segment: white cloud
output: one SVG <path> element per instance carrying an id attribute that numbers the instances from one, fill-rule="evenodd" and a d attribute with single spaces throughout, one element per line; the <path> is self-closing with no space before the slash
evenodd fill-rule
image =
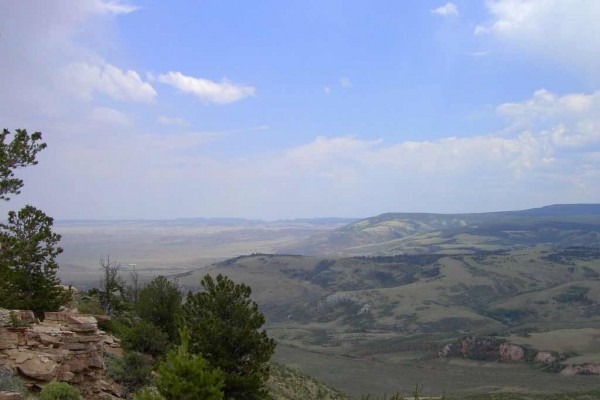
<path id="1" fill-rule="evenodd" d="M 509 45 L 561 63 L 589 69 L 600 67 L 600 58 L 597 53 L 600 46 L 600 2 L 596 0 L 490 0 L 485 3 L 490 16 L 490 20 L 477 26 L 474 33 L 479 35 L 490 34 Z"/>
<path id="2" fill-rule="evenodd" d="M 471 57 L 484 57 L 490 54 L 490 52 L 488 51 L 477 51 L 475 52 L 469 52 L 464 54 Z"/>
<path id="3" fill-rule="evenodd" d="M 242 130 L 219 132 L 189 132 L 162 134 L 147 134 L 109 124 L 107 120 L 94 125 L 83 119 L 78 126 L 72 121 L 48 130 L 51 149 L 40 162 L 40 168 L 32 168 L 24 194 L 18 199 L 29 200 L 44 199 L 40 206 L 56 217 L 159 217 L 228 215 L 269 218 L 324 215 L 370 215 L 390 211 L 427 211 L 456 212 L 523 208 L 561 202 L 596 202 L 600 195 L 600 93 L 592 93 L 560 95 L 541 89 L 524 101 L 501 104 L 495 110 L 506 119 L 506 129 L 494 134 L 395 142 L 349 136 L 321 136 L 299 145 L 266 152 L 227 156 L 213 151 L 216 140 L 223 141 L 223 146 L 239 146 Z M 74 132 L 87 132 L 73 140 Z M 43 193 L 66 193 L 50 197 Z M 73 182 L 78 182 L 77 190 L 73 190 Z"/>
<path id="4" fill-rule="evenodd" d="M 101 107 L 97 107 L 92 110 L 90 117 L 92 121 L 110 125 L 112 124 L 117 125 L 128 127 L 133 125 L 133 122 L 130 116 L 120 111 L 111 108 Z"/>
<path id="5" fill-rule="evenodd" d="M 233 103 L 254 95 L 256 90 L 253 86 L 238 85 L 226 80 L 219 83 L 206 79 L 192 77 L 184 75 L 180 72 L 174 72 L 172 71 L 165 74 L 161 74 L 156 78 L 160 82 L 170 85 L 183 92 L 192 94 L 206 101 L 219 104 L 224 104 Z"/>
<path id="6" fill-rule="evenodd" d="M 341 77 L 339 80 L 339 83 L 341 87 L 346 88 L 350 88 L 352 87 L 352 83 L 349 78 L 345 77 Z"/>
<path id="7" fill-rule="evenodd" d="M 512 103 L 505 103 L 498 106 L 497 110 L 499 114 L 513 118 L 526 118 L 530 119 L 563 117 L 571 115 L 575 115 L 579 118 L 586 117 L 590 112 L 593 106 L 597 108 L 600 104 L 600 91 L 588 95 L 579 93 L 559 96 L 544 89 L 541 89 L 534 92 L 532 98 L 524 102 Z"/>
<path id="8" fill-rule="evenodd" d="M 162 115 L 157 118 L 157 122 L 163 125 L 180 126 L 189 126 L 189 122 L 182 118 L 176 117 L 170 117 Z"/>
<path id="9" fill-rule="evenodd" d="M 502 104 L 497 107 L 498 114 L 506 117 L 511 124 L 511 129 L 518 129 L 530 131 L 540 127 L 546 128 L 546 132 L 541 136 L 552 146 L 556 148 L 563 147 L 579 147 L 596 143 L 600 140 L 600 90 L 588 95 L 579 93 L 559 96 L 544 89 L 540 89 L 528 100 L 523 102 Z"/>
<path id="10" fill-rule="evenodd" d="M 114 100 L 138 102 L 151 102 L 155 98 L 157 94 L 154 88 L 149 83 L 142 81 L 138 73 L 132 70 L 125 71 L 107 63 L 100 65 L 94 65 L 83 62 L 77 62 L 69 65 L 64 72 L 66 78 L 70 80 L 72 84 L 70 88 L 74 93 L 90 101 L 93 97 L 94 93 L 101 93 L 107 95 Z"/>
<path id="11" fill-rule="evenodd" d="M 92 4 L 96 11 L 101 13 L 122 14 L 127 14 L 137 10 L 139 8 L 127 3 L 118 1 L 114 1 L 94 0 Z"/>
<path id="12" fill-rule="evenodd" d="M 324 86 L 323 89 L 324 93 L 329 94 L 330 94 L 332 90 L 330 86 Z"/>
<path id="13" fill-rule="evenodd" d="M 454 16 L 458 16 L 459 14 L 458 8 L 454 3 L 450 2 L 449 2 L 444 5 L 430 11 L 434 14 L 440 15 L 445 17 Z"/>

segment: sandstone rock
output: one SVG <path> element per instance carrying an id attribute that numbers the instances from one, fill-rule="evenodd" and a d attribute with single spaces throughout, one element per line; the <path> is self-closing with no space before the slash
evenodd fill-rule
<path id="1" fill-rule="evenodd" d="M 69 371 L 65 371 L 60 373 L 59 372 L 58 379 L 59 381 L 70 382 L 72 381 L 75 376 L 76 375 Z"/>
<path id="2" fill-rule="evenodd" d="M 44 313 L 45 319 L 45 321 L 50 322 L 52 321 L 57 322 L 66 322 L 66 316 L 67 314 L 63 312 L 46 312 Z"/>
<path id="3" fill-rule="evenodd" d="M 68 337 L 63 338 L 64 343 L 83 343 L 98 342 L 102 341 L 103 337 L 99 335 L 89 334 L 85 334 L 87 335 L 79 335 Z"/>
<path id="4" fill-rule="evenodd" d="M 40 342 L 45 345 L 56 346 L 57 346 L 61 343 L 59 339 L 59 338 L 56 337 L 45 333 L 41 333 L 39 336 Z"/>
<path id="5" fill-rule="evenodd" d="M 57 363 L 43 355 L 37 354 L 33 354 L 22 362 L 17 362 L 17 371 L 21 374 L 33 379 L 44 381 L 49 381 L 54 378 L 58 368 Z"/>
<path id="6" fill-rule="evenodd" d="M 524 361 L 524 350 L 520 346 L 512 344 L 506 343 L 502 343 L 499 348 L 499 355 L 501 361 Z"/>
<path id="7" fill-rule="evenodd" d="M 73 358 L 69 360 L 66 360 L 64 364 L 68 366 L 70 371 L 75 372 L 80 372 L 86 369 L 87 365 L 87 361 L 81 358 Z"/>
<path id="8" fill-rule="evenodd" d="M 561 372 L 561 374 L 567 376 L 571 376 L 579 374 L 586 375 L 600 375 L 600 364 L 596 363 L 588 363 L 590 364 L 574 365 L 569 365 L 564 368 Z"/>
<path id="9" fill-rule="evenodd" d="M 87 364 L 89 368 L 101 369 L 105 369 L 104 363 L 102 359 L 97 352 L 93 352 L 88 360 L 88 364 Z"/>
<path id="10" fill-rule="evenodd" d="M 91 348 L 89 344 L 85 343 L 64 343 L 62 346 L 62 348 L 69 350 L 91 350 Z"/>
<path id="11" fill-rule="evenodd" d="M 97 323 L 95 318 L 91 316 L 81 316 L 74 314 L 68 314 L 66 318 L 67 328 L 75 332 L 94 332 L 98 330 Z"/>
<path id="12" fill-rule="evenodd" d="M 21 394 L 15 392 L 11 392 L 1 391 L 0 394 L 0 400 L 22 400 L 22 398 Z"/>
<path id="13" fill-rule="evenodd" d="M 120 388 L 115 389 L 110 383 L 104 381 L 106 372 L 103 358 L 99 355 L 107 352 L 120 353 L 119 340 L 97 329 L 97 320 L 95 316 L 74 313 L 68 310 L 61 312 L 47 312 L 44 322 L 34 322 L 31 326 L 16 329 L 9 326 L 3 327 L 0 322 L 0 367 L 8 368 L 12 373 L 17 372 L 26 379 L 26 386 L 37 391 L 49 381 L 63 381 L 79 386 L 84 398 L 88 400 L 102 399 L 119 399 Z M 34 315 L 23 311 L 23 318 L 27 320 Z M 10 316 L 8 312 L 0 312 L 0 320 L 5 315 Z"/>
<path id="14" fill-rule="evenodd" d="M 93 316 L 97 321 L 98 322 L 106 322 L 110 321 L 111 317 L 107 315 L 93 315 Z"/>
<path id="15" fill-rule="evenodd" d="M 2 330 L 0 333 L 0 350 L 15 349 L 17 348 L 19 341 L 19 336 L 18 332 L 13 332 L 6 330 Z"/>
<path id="16" fill-rule="evenodd" d="M 556 356 L 549 352 L 538 352 L 534 360 L 535 363 L 550 364 L 551 364 L 557 360 Z"/>
<path id="17" fill-rule="evenodd" d="M 16 357 L 14 359 L 16 364 L 20 364 L 32 358 L 34 355 L 33 353 L 25 352 L 20 352 L 22 353 L 18 353 Z"/>

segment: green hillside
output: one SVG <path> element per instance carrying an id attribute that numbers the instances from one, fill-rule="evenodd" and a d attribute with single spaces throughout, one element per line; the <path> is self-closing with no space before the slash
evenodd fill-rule
<path id="1" fill-rule="evenodd" d="M 597 261 L 600 256 L 600 248 L 576 248 L 554 249 L 537 248 L 519 251 L 455 255 L 434 254 L 428 255 L 405 255 L 380 257 L 320 258 L 297 256 L 260 255 L 241 257 L 215 265 L 210 271 L 224 273 L 255 287 L 255 296 L 267 316 L 272 330 L 282 342 L 309 347 L 326 346 L 332 349 L 341 348 L 350 353 L 367 347 L 371 350 L 381 347 L 388 351 L 395 346 L 406 347 L 407 340 L 431 343 L 466 333 L 488 333 L 560 327 L 600 327 L 600 266 Z"/>
<path id="2" fill-rule="evenodd" d="M 490 335 L 541 350 L 559 352 L 569 358 L 567 362 L 600 362 L 600 249 L 591 247 L 552 248 L 539 246 L 520 250 L 481 252 L 474 254 L 424 254 L 370 257 L 324 257 L 260 254 L 239 257 L 208 267 L 210 274 L 222 273 L 253 287 L 253 296 L 266 316 L 268 333 L 278 341 L 276 361 L 291 365 L 337 389 L 352 395 L 391 393 L 398 389 L 407 390 L 416 383 L 426 383 L 425 395 L 438 395 L 444 391 L 453 396 L 504 391 L 570 392 L 593 389 L 597 378 L 580 376 L 556 381 L 555 375 L 521 364 L 500 366 L 495 362 L 484 364 L 467 360 L 444 360 L 436 357 L 442 347 L 465 336 Z M 192 285 L 198 277 L 199 272 L 184 278 L 185 285 Z M 477 382 L 472 382 L 471 373 L 479 376 Z"/>

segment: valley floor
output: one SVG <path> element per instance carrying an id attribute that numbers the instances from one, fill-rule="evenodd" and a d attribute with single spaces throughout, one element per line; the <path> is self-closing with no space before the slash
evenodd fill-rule
<path id="1" fill-rule="evenodd" d="M 522 364 L 503 364 L 492 362 L 480 362 L 460 360 L 401 361 L 397 363 L 383 362 L 377 359 L 351 358 L 309 351 L 284 345 L 278 345 L 274 361 L 287 365 L 315 378 L 338 390 L 357 398 L 364 394 L 380 395 L 394 393 L 399 390 L 407 395 L 413 390 L 416 384 L 423 384 L 423 394 L 431 396 L 445 394 L 451 396 L 465 396 L 486 393 L 511 392 L 557 393 L 596 390 L 600 385 L 599 376 L 573 376 L 567 377 L 557 374 L 544 372 Z"/>

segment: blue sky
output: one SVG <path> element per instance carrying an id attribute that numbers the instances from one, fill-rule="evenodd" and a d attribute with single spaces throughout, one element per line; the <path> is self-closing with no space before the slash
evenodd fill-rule
<path id="1" fill-rule="evenodd" d="M 229 216 L 266 219 L 331 216 L 368 216 L 390 211 L 475 212 L 534 207 L 552 203 L 600 202 L 600 3 L 595 0 L 385 1 L 201 1 L 26 0 L 0 3 L 0 65 L 0 117 L 6 127 L 42 131 L 49 145 L 37 165 L 21 172 L 27 183 L 22 195 L 0 208 L 1 212 L 30 202 L 58 218 L 156 218 Z"/>

